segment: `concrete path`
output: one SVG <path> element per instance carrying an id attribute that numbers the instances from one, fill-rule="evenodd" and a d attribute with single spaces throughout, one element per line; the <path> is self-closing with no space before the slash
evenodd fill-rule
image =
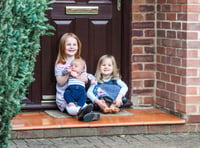
<path id="1" fill-rule="evenodd" d="M 41 139 L 29 139 L 11 140 L 10 143 L 9 148 L 200 148 L 200 133 L 195 133 L 197 134 L 192 133 L 194 134 L 175 134 L 163 135 L 159 134 L 145 135 L 127 135 L 113 136 L 109 136 L 81 137 L 63 138 Z"/>

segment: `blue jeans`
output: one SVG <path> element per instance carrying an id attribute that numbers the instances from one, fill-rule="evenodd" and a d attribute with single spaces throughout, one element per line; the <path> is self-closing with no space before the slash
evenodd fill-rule
<path id="1" fill-rule="evenodd" d="M 80 85 L 71 85 L 67 87 L 64 93 L 64 98 L 68 105 L 68 103 L 73 103 L 79 106 L 83 107 L 86 102 L 86 92 L 85 87 L 84 87 Z"/>

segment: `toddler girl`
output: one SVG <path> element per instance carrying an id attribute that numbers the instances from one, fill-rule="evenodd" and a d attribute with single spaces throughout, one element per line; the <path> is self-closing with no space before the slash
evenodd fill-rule
<path id="1" fill-rule="evenodd" d="M 120 111 L 120 107 L 124 104 L 122 102 L 126 100 L 125 96 L 128 90 L 128 88 L 126 84 L 120 79 L 120 76 L 116 61 L 113 55 L 105 55 L 101 57 L 100 58 L 97 65 L 97 69 L 95 74 L 98 84 L 94 85 L 91 85 L 88 90 L 87 93 L 88 98 L 94 103 L 96 103 L 104 113 L 115 113 Z"/>

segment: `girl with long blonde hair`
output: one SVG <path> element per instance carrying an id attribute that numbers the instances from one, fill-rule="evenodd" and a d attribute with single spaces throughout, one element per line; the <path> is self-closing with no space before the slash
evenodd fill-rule
<path id="1" fill-rule="evenodd" d="M 95 85 L 91 85 L 88 90 L 87 93 L 88 98 L 95 104 L 105 113 L 115 113 L 120 111 L 120 108 L 126 100 L 125 96 L 128 90 L 128 88 L 126 84 L 121 80 L 118 67 L 115 59 L 114 56 L 110 55 L 103 55 L 99 60 L 97 64 L 97 68 L 96 71 L 95 76 L 98 82 L 99 83 Z"/>

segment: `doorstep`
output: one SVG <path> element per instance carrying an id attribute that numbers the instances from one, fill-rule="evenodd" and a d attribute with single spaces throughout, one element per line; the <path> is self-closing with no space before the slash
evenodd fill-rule
<path id="1" fill-rule="evenodd" d="M 97 121 L 87 122 L 78 121 L 75 117 L 55 117 L 51 115 L 46 112 L 27 112 L 19 113 L 12 121 L 12 139 L 29 138 L 42 138 L 46 137 L 81 136 L 104 135 L 123 134 L 144 133 L 148 133 L 149 128 L 148 127 L 152 126 L 156 128 L 155 132 L 161 130 L 166 130 L 166 132 L 170 132 L 171 128 L 170 125 L 176 125 L 185 124 L 185 120 L 170 114 L 164 112 L 154 108 L 142 109 L 138 109 L 130 108 L 128 109 L 123 109 L 122 114 L 110 114 L 103 115 L 102 113 L 100 120 Z M 158 130 L 156 126 L 160 128 Z"/>

